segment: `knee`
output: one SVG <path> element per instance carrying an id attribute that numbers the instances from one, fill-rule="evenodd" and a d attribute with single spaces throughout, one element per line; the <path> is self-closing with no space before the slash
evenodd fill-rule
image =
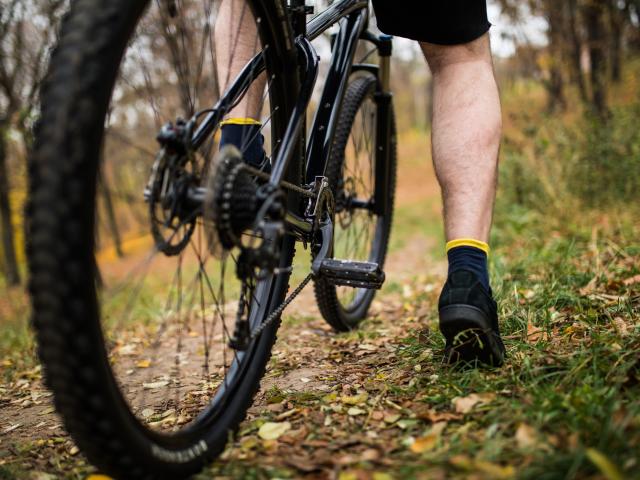
<path id="1" fill-rule="evenodd" d="M 475 40 L 466 44 L 454 45 L 440 45 L 423 42 L 420 43 L 423 53 L 428 63 L 432 74 L 436 75 L 451 65 L 470 62 L 486 62 L 492 64 L 489 37 L 488 33 Z"/>

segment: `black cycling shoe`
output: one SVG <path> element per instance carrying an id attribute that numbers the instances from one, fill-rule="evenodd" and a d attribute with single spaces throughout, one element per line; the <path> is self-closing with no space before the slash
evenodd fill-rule
<path id="1" fill-rule="evenodd" d="M 440 296 L 439 305 L 440 329 L 446 340 L 446 360 L 450 363 L 462 362 L 475 363 L 479 362 L 497 367 L 502 365 L 505 355 L 505 348 L 500 336 L 497 313 L 497 306 L 490 293 L 486 291 L 478 279 L 475 273 L 467 270 L 459 270 L 450 274 Z"/>

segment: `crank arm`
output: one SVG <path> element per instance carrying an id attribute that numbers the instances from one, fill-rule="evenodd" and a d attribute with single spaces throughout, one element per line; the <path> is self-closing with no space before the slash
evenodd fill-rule
<path id="1" fill-rule="evenodd" d="M 323 261 L 332 253 L 333 235 L 334 229 L 332 220 L 326 220 L 320 227 L 322 242 L 321 248 L 315 257 L 311 268 L 313 275 L 317 277 L 320 276 L 320 271 Z"/>

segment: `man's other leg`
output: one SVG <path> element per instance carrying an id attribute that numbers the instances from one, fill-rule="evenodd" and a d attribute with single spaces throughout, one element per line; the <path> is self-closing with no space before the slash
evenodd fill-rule
<path id="1" fill-rule="evenodd" d="M 222 95 L 245 66 L 262 48 L 253 14 L 246 0 L 222 0 L 219 7 L 214 37 L 216 54 L 217 74 Z M 264 101 L 264 92 L 266 84 L 266 75 L 262 74 L 251 86 L 238 105 L 226 115 L 221 127 L 220 147 L 230 144 L 242 150 L 245 161 L 258 168 L 268 169 L 263 147 L 264 137 L 258 133 L 261 129 L 261 118 Z"/>
<path id="2" fill-rule="evenodd" d="M 499 334 L 496 306 L 490 289 L 487 264 L 488 244 L 496 187 L 498 154 L 501 135 L 501 112 L 499 94 L 494 75 L 488 33 L 471 42 L 457 45 L 420 44 L 433 74 L 432 153 L 437 177 L 442 189 L 445 229 L 449 262 L 449 274 L 439 302 L 440 326 L 447 340 L 447 348 L 453 360 L 481 361 L 498 365 L 502 363 L 504 349 Z M 484 332 L 478 342 L 476 332 Z"/>
<path id="3" fill-rule="evenodd" d="M 223 94 L 231 83 L 245 66 L 262 48 L 258 34 L 254 17 L 246 0 L 221 0 L 214 34 L 218 80 L 220 85 L 220 93 Z M 264 75 L 255 82 L 241 101 L 228 116 L 232 117 L 260 119 L 266 78 Z"/>

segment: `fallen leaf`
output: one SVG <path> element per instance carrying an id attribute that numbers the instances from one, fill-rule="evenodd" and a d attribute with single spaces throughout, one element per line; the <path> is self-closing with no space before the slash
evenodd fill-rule
<path id="1" fill-rule="evenodd" d="M 266 422 L 258 429 L 258 434 L 262 439 L 267 440 L 276 440 L 285 433 L 291 429 L 291 425 L 290 422 L 283 422 L 279 423 L 275 422 Z"/>
<path id="2" fill-rule="evenodd" d="M 415 439 L 415 441 L 411 444 L 410 449 L 415 453 L 420 453 L 431 450 L 437 445 L 437 442 L 447 425 L 447 422 L 439 422 L 434 424 L 430 430 L 423 436 Z"/>
<path id="3" fill-rule="evenodd" d="M 147 409 L 143 409 L 141 413 L 142 417 L 145 418 L 145 419 L 150 417 L 155 413 L 153 409 L 149 408 L 145 408 Z"/>
<path id="4" fill-rule="evenodd" d="M 534 447 L 539 441 L 537 431 L 532 427 L 522 422 L 518 427 L 515 434 L 515 439 L 518 447 L 524 449 Z"/>
<path id="5" fill-rule="evenodd" d="M 473 461 L 467 456 L 462 454 L 458 454 L 450 457 L 449 459 L 449 463 L 454 466 L 460 469 L 465 470 L 473 470 Z"/>
<path id="6" fill-rule="evenodd" d="M 283 420 L 292 416 L 299 412 L 299 409 L 295 408 L 292 409 L 287 411 L 280 414 L 276 416 L 276 420 L 279 421 Z"/>
<path id="7" fill-rule="evenodd" d="M 149 368 L 151 365 L 151 361 L 147 359 L 146 360 L 142 360 L 137 363 L 136 366 L 138 368 Z"/>
<path id="8" fill-rule="evenodd" d="M 366 412 L 367 411 L 356 407 L 351 407 L 347 410 L 347 414 L 351 416 L 355 416 L 365 414 Z"/>
<path id="9" fill-rule="evenodd" d="M 310 473 L 319 470 L 320 466 L 316 464 L 312 460 L 308 455 L 289 455 L 282 459 L 287 464 L 301 471 L 306 473 Z"/>
<path id="10" fill-rule="evenodd" d="M 618 334 L 623 337 L 624 337 L 630 334 L 629 333 L 628 327 L 625 321 L 620 317 L 615 317 L 613 321 L 614 326 Z"/>
<path id="11" fill-rule="evenodd" d="M 383 420 L 384 416 L 384 413 L 380 411 L 374 411 L 371 415 L 371 419 L 377 421 Z"/>
<path id="12" fill-rule="evenodd" d="M 364 403 L 368 399 L 368 395 L 365 391 L 365 393 L 361 393 L 353 396 L 342 396 L 341 399 L 342 403 L 344 403 L 350 405 L 358 405 Z"/>
<path id="13" fill-rule="evenodd" d="M 379 348 L 374 345 L 368 344 L 362 344 L 358 346 L 359 351 L 360 350 L 369 351 L 375 351 Z"/>
<path id="14" fill-rule="evenodd" d="M 372 479 L 375 480 L 393 480 L 393 477 L 389 474 L 381 472 L 374 472 L 372 476 Z"/>
<path id="15" fill-rule="evenodd" d="M 164 380 L 162 381 L 153 382 L 147 383 L 143 383 L 143 388 L 146 389 L 156 389 L 161 388 L 168 385 L 169 383 L 168 381 Z"/>
<path id="16" fill-rule="evenodd" d="M 332 392 L 322 397 L 322 401 L 325 403 L 331 403 L 337 401 L 338 397 L 338 395 L 336 392 Z"/>
<path id="17" fill-rule="evenodd" d="M 530 343 L 536 343 L 541 340 L 544 341 L 548 340 L 548 333 L 539 328 L 535 326 L 529 321 L 527 325 L 527 341 Z"/>
<path id="18" fill-rule="evenodd" d="M 504 480 L 512 478 L 515 476 L 515 471 L 514 467 L 509 465 L 503 466 L 489 462 L 480 460 L 475 460 L 474 465 L 475 469 L 488 475 L 492 479 L 500 480 Z"/>
<path id="19" fill-rule="evenodd" d="M 432 432 L 424 436 L 418 438 L 411 444 L 410 448 L 412 452 L 417 453 L 421 453 L 432 450 L 437 444 L 438 438 L 439 440 L 439 435 Z"/>
<path id="20" fill-rule="evenodd" d="M 19 423 L 18 423 L 5 428 L 2 432 L 2 434 L 5 434 L 17 429 L 18 428 L 22 425 Z"/>
<path id="21" fill-rule="evenodd" d="M 491 393 L 485 393 L 479 394 L 473 393 L 468 396 L 464 397 L 456 397 L 452 399 L 452 403 L 457 413 L 467 413 L 471 411 L 476 405 L 481 405 L 489 403 L 495 398 L 495 394 Z"/>
<path id="22" fill-rule="evenodd" d="M 123 356 L 130 356 L 135 355 L 136 346 L 133 344 L 127 344 L 117 349 L 117 351 L 118 355 Z"/>
<path id="23" fill-rule="evenodd" d="M 400 419 L 401 417 L 401 415 L 396 413 L 389 413 L 384 416 L 384 422 L 390 424 L 394 423 Z"/>
<path id="24" fill-rule="evenodd" d="M 416 425 L 418 421 L 414 419 L 402 419 L 404 420 L 400 420 L 397 422 L 397 426 L 404 430 Z"/>
<path id="25" fill-rule="evenodd" d="M 339 473 L 338 480 L 358 480 L 358 474 L 355 472 L 347 471 L 346 471 Z"/>
<path id="26" fill-rule="evenodd" d="M 638 274 L 623 280 L 623 284 L 626 286 L 629 286 L 640 283 L 640 274 Z"/>
<path id="27" fill-rule="evenodd" d="M 462 419 L 462 415 L 449 412 L 438 412 L 430 408 L 420 407 L 413 411 L 418 419 L 427 420 L 433 423 L 441 422 L 445 422 Z"/>

